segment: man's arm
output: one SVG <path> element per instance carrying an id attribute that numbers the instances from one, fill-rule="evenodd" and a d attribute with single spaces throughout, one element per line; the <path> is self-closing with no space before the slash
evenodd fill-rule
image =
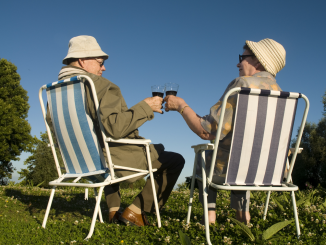
<path id="1" fill-rule="evenodd" d="M 108 84 L 108 86 L 100 88 L 105 81 L 110 82 L 105 79 L 105 80 L 96 82 L 99 100 L 100 114 L 101 120 L 104 127 L 107 135 L 115 139 L 124 138 L 132 132 L 140 127 L 144 123 L 149 120 L 152 120 L 154 117 L 153 111 L 160 111 L 161 106 L 162 102 L 162 98 L 156 97 L 146 99 L 138 103 L 132 107 L 128 109 L 124 99 L 121 94 L 119 87 L 112 83 Z"/>

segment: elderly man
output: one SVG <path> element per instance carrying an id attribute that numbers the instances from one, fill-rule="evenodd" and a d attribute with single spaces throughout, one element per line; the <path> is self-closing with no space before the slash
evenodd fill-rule
<path id="1" fill-rule="evenodd" d="M 139 135 L 138 128 L 144 123 L 154 118 L 153 112 L 157 112 L 161 113 L 163 99 L 159 97 L 150 97 L 143 100 L 132 107 L 128 108 L 119 87 L 110 81 L 102 77 L 102 73 L 106 70 L 103 62 L 110 57 L 102 51 L 95 38 L 90 36 L 78 36 L 70 39 L 68 54 L 63 60 L 63 64 L 67 65 L 60 70 L 58 79 L 60 80 L 81 74 L 89 76 L 93 80 L 99 102 L 101 121 L 104 127 L 106 135 L 115 139 L 123 138 L 134 139 L 143 139 Z M 148 178 L 142 191 L 135 199 L 131 205 L 124 210 L 121 215 L 119 184 L 107 186 L 104 189 L 109 210 L 109 222 L 114 222 L 119 219 L 125 223 L 129 222 L 132 225 L 143 226 L 148 224 L 144 211 L 151 212 L 155 211 L 151 184 Z M 164 151 L 164 147 L 162 144 L 152 145 L 150 147 L 152 163 L 153 168 L 158 168 L 157 172 L 154 172 L 155 186 L 160 209 L 165 204 L 184 166 L 184 159 L 180 154 Z M 110 151 L 113 163 L 130 167 L 147 169 L 147 160 L 143 147 L 135 145 L 110 144 Z M 90 91 L 86 83 L 86 91 L 88 110 L 95 125 L 98 125 L 94 103 L 89 91 Z M 133 173 L 128 171 L 120 171 L 115 173 L 120 177 Z M 101 137 L 99 125 L 96 134 Z M 48 121 L 50 121 L 50 115 L 48 115 Z"/>
<path id="2" fill-rule="evenodd" d="M 210 114 L 200 118 L 183 99 L 175 96 L 167 96 L 164 100 L 166 101 L 165 110 L 168 111 L 170 110 L 179 111 L 182 116 L 191 130 L 204 140 L 211 140 L 215 139 L 216 132 L 219 121 L 221 106 L 224 95 L 231 89 L 237 87 L 245 87 L 270 90 L 281 90 L 275 79 L 276 74 L 285 66 L 285 58 L 286 54 L 282 45 L 271 39 L 264 39 L 258 42 L 247 41 L 243 48 L 244 50 L 243 54 L 239 56 L 239 62 L 237 66 L 239 69 L 239 77 L 233 80 L 227 87 L 223 95 L 217 103 L 210 108 Z M 232 136 L 233 119 L 237 97 L 234 95 L 229 97 L 225 112 L 225 116 L 216 160 L 213 178 L 213 182 L 221 184 L 224 183 L 225 176 Z M 231 191 L 231 207 L 236 210 L 236 218 L 241 221 L 247 223 L 250 221 L 249 205 L 250 193 L 243 191 Z M 208 190 L 209 223 L 215 223 L 216 217 L 215 211 L 216 205 L 216 191 Z M 206 160 L 211 156 L 212 151 L 206 151 Z M 202 186 L 199 187 L 200 194 L 199 196 L 202 203 Z M 210 161 L 208 159 L 206 169 L 210 169 Z M 200 175 L 200 167 L 196 172 Z"/>

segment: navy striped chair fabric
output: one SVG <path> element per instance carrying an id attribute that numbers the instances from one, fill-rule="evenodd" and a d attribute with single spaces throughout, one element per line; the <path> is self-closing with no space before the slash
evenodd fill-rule
<path id="1" fill-rule="evenodd" d="M 216 184 L 212 182 L 219 142 L 218 140 L 213 144 L 203 144 L 192 146 L 196 154 L 191 185 L 190 196 L 188 207 L 187 224 L 189 224 L 195 183 L 195 179 L 203 182 L 203 193 L 206 236 L 207 243 L 211 245 L 208 219 L 207 196 L 207 188 L 210 187 L 215 189 L 230 190 L 235 190 L 268 191 L 265 207 L 264 218 L 265 219 L 268 208 L 269 199 L 271 191 L 291 191 L 291 195 L 294 213 L 296 228 L 298 238 L 300 235 L 300 229 L 295 198 L 294 191 L 299 190 L 297 186 L 290 183 L 292 170 L 299 147 L 302 134 L 309 108 L 309 101 L 303 94 L 297 93 L 247 88 L 234 88 L 226 93 L 221 107 L 220 122 L 223 122 L 226 103 L 229 96 L 233 95 L 237 92 L 237 103 L 234 118 L 230 152 L 225 178 L 225 182 Z M 303 98 L 306 103 L 306 107 L 302 119 L 301 125 L 297 136 L 297 140 L 285 182 L 283 180 L 291 138 L 298 100 L 299 98 Z M 211 159 L 212 163 L 208 172 L 206 174 L 205 150 L 213 150 L 213 154 Z M 196 176 L 197 158 L 201 159 L 202 176 Z M 223 124 L 219 123 L 216 135 L 216 139 L 220 138 L 221 130 Z"/>
<path id="2" fill-rule="evenodd" d="M 298 98 L 300 98 L 302 94 L 275 91 L 245 88 L 241 88 L 241 90 L 238 94 L 238 100 L 234 122 L 234 127 L 227 172 L 225 183 L 232 185 L 281 185 L 282 180 L 285 167 L 292 133 Z"/>

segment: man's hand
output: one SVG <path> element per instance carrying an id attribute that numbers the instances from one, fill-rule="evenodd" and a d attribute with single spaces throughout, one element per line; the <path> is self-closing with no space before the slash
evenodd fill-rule
<path id="1" fill-rule="evenodd" d="M 187 105 L 187 103 L 181 98 L 176 96 L 170 95 L 166 96 L 164 99 L 165 103 L 166 101 L 165 106 L 165 111 L 168 112 L 169 110 L 176 111 L 180 111 L 183 107 Z"/>
<path id="2" fill-rule="evenodd" d="M 163 114 L 162 107 L 163 99 L 161 97 L 157 96 L 153 97 L 149 97 L 143 100 L 152 108 L 153 112 L 158 112 L 162 114 Z"/>

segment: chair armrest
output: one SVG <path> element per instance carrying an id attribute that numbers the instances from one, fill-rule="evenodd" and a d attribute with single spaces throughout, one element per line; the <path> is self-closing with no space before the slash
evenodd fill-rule
<path id="1" fill-rule="evenodd" d="M 121 139 L 115 140 L 111 138 L 106 138 L 105 141 L 107 142 L 111 142 L 125 144 L 140 144 L 145 145 L 151 143 L 151 140 L 147 139 Z"/>
<path id="2" fill-rule="evenodd" d="M 298 154 L 300 154 L 302 152 L 303 148 L 298 148 Z M 290 148 L 291 154 L 293 154 L 295 150 L 295 148 Z"/>
<path id="3" fill-rule="evenodd" d="M 287 158 L 287 161 L 284 172 L 283 177 L 283 178 L 287 178 L 288 173 L 290 165 L 289 167 L 289 161 Z M 290 148 L 288 153 L 288 157 L 292 154 L 294 153 L 295 149 L 296 148 Z M 298 152 L 296 153 L 300 154 L 302 152 L 303 148 L 298 148 Z"/>
<path id="4" fill-rule="evenodd" d="M 200 144 L 191 146 L 191 148 L 194 148 L 195 152 L 198 152 L 200 150 L 213 150 L 214 148 L 214 144 L 210 143 L 205 143 L 207 144 Z"/>

